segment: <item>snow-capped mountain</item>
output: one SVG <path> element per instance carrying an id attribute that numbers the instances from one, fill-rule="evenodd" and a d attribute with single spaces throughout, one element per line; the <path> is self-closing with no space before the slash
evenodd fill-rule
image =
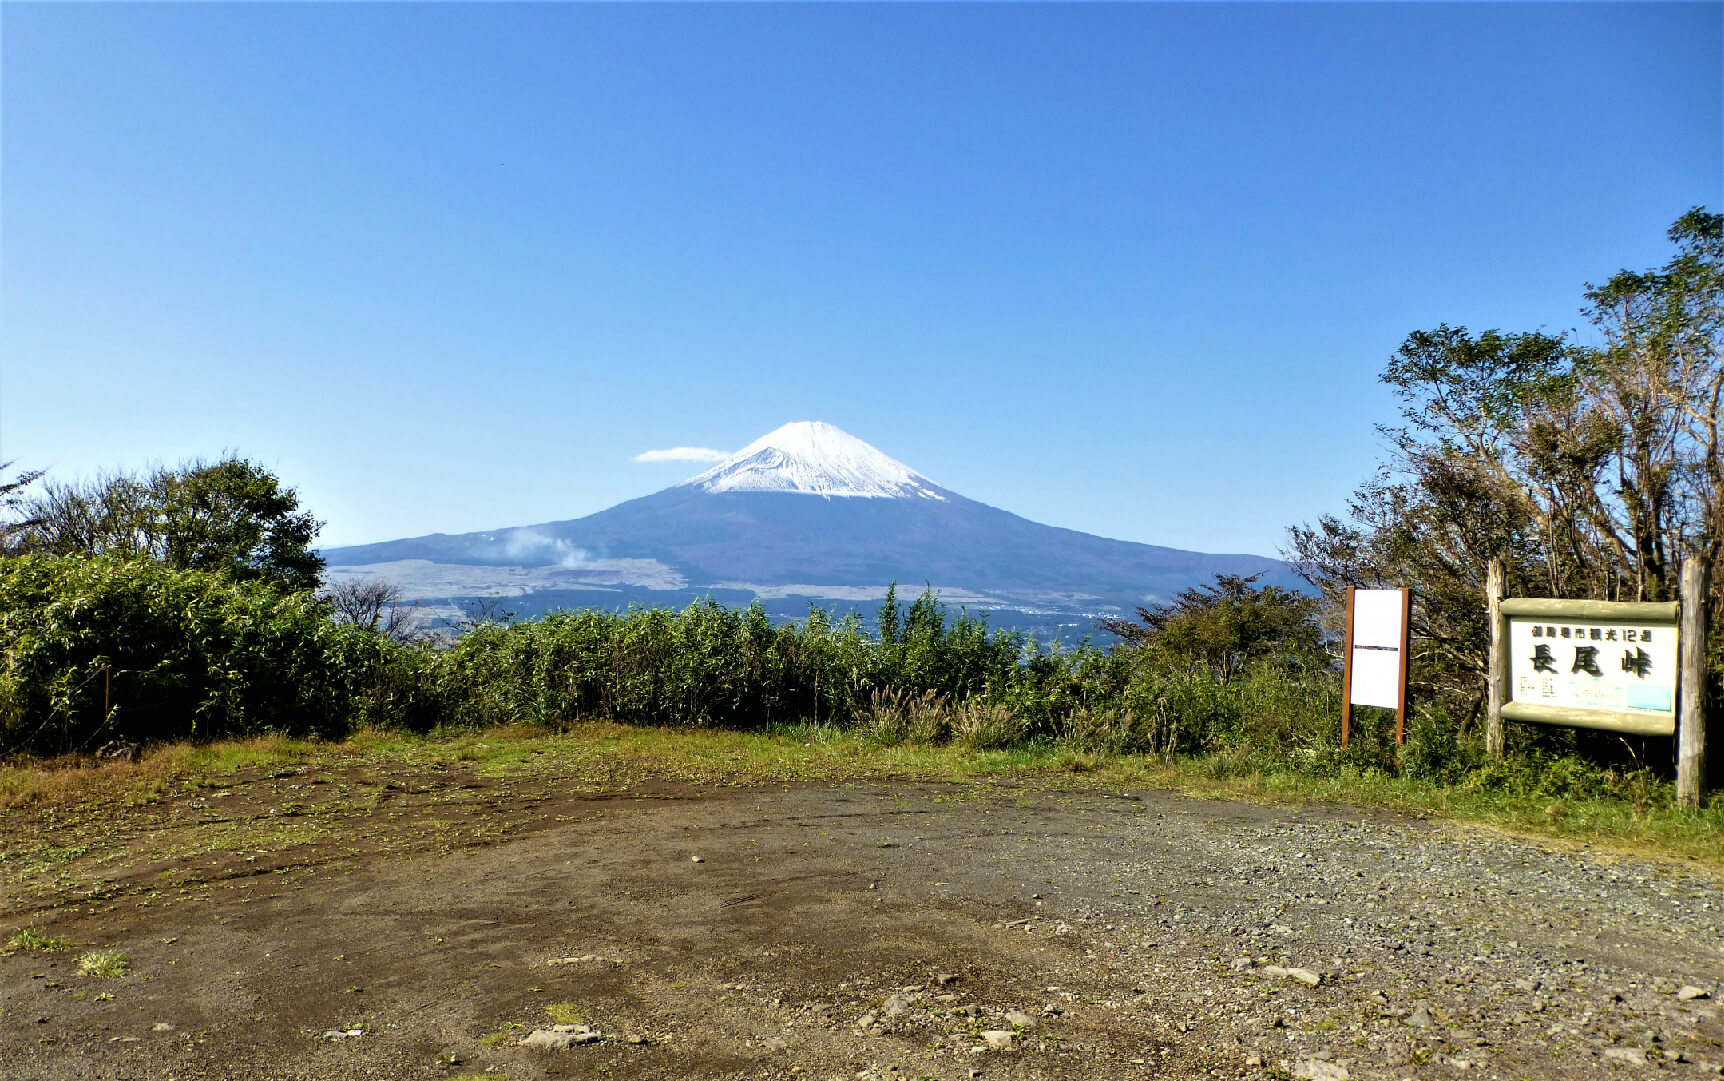
<path id="1" fill-rule="evenodd" d="M 1041 524 L 955 494 L 867 443 L 827 423 L 787 423 L 688 481 L 579 519 L 454 536 L 443 534 L 325 551 L 331 579 L 381 576 L 395 581 L 406 594 L 452 616 L 472 597 L 503 597 L 507 608 L 525 616 L 561 608 L 681 605 L 706 595 L 731 605 L 759 599 L 777 615 L 804 616 L 810 604 L 871 612 L 891 582 L 911 593 L 931 584 L 949 605 L 990 611 L 993 624 L 1082 636 L 1099 616 L 1130 613 L 1134 606 L 1161 601 L 1218 573 L 1266 575 L 1262 581 L 1297 588 L 1299 581 L 1282 561 L 1251 555 L 1212 555 L 1104 538 Z"/>
<path id="2" fill-rule="evenodd" d="M 826 422 L 789 422 L 683 484 L 710 492 L 794 492 L 831 497 L 944 499 L 931 481 L 867 443 Z"/>

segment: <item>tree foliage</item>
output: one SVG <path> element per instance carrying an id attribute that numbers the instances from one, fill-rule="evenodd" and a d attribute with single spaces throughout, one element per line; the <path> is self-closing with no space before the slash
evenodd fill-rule
<path id="1" fill-rule="evenodd" d="M 1226 682 L 1257 661 L 1273 660 L 1301 667 L 1324 667 L 1327 661 L 1317 620 L 1317 599 L 1274 586 L 1256 587 L 1260 574 L 1247 577 L 1217 573 L 1214 583 L 1191 587 L 1179 593 L 1171 604 L 1137 610 L 1140 622 L 1104 619 L 1100 626 L 1158 664 L 1188 671 L 1207 670 Z"/>
<path id="2" fill-rule="evenodd" d="M 43 470 L 26 470 L 15 473 L 11 479 L 4 479 L 4 473 L 16 463 L 10 461 L 0 462 L 0 555 L 10 552 L 19 544 L 19 539 L 33 522 L 23 511 L 27 497 L 26 489 L 45 474 Z"/>
<path id="3" fill-rule="evenodd" d="M 1667 233 L 1677 251 L 1664 266 L 1641 272 L 1624 270 L 1584 292 L 1591 337 L 1469 330 L 1445 325 L 1408 336 L 1381 376 L 1401 402 L 1402 424 L 1381 429 L 1391 448 L 1387 460 L 1350 498 L 1346 511 L 1290 530 L 1290 554 L 1334 608 L 1346 586 L 1414 586 L 1415 679 L 1473 715 L 1483 695 L 1486 633 L 1482 595 L 1485 568 L 1491 559 L 1503 559 L 1513 594 L 1609 600 L 1669 600 L 1675 596 L 1683 556 L 1694 554 L 1716 561 L 1724 535 L 1718 419 L 1724 380 L 1724 217 L 1698 208 L 1679 218 Z"/>
<path id="4" fill-rule="evenodd" d="M 13 546 L 20 550 L 67 555 L 111 555 L 152 558 L 172 568 L 215 572 L 235 581 L 256 581 L 289 591 L 316 589 L 325 561 L 309 547 L 321 525 L 312 514 L 300 509 L 298 494 L 267 470 L 246 459 L 230 457 L 217 462 L 192 461 L 175 468 L 158 468 L 145 477 L 113 472 L 86 482 L 51 482 L 23 502 L 24 523 Z"/>

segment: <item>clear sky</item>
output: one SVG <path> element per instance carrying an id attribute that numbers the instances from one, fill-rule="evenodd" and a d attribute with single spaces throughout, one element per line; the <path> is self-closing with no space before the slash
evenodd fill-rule
<path id="1" fill-rule="evenodd" d="M 1719 4 L 495 5 L 40 5 L 7 1 L 0 20 L 0 456 L 63 476 L 239 450 L 299 487 L 331 545 L 574 518 L 684 479 L 703 464 L 630 460 L 674 445 L 735 449 L 789 420 L 829 420 L 955 491 L 1050 524 L 1180 548 L 1275 553 L 1288 524 L 1335 510 L 1370 471 L 1394 408 L 1375 377 L 1405 335 L 1441 322 L 1512 329 L 1576 327 L 1583 282 L 1666 259 L 1665 227 L 1694 204 L 1724 205 L 1724 22 Z"/>

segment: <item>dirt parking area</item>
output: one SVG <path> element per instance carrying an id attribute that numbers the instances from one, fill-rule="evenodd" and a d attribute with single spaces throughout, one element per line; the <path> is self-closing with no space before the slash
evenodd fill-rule
<path id="1" fill-rule="evenodd" d="M 661 1078 L 936 1079 L 1709 1077 L 1724 1063 L 1724 893 L 1715 877 L 1340 806 L 1274 808 L 1149 792 L 1063 791 L 1005 783 L 743 787 L 637 786 L 620 795 L 468 782 L 376 785 L 386 796 L 321 817 L 311 813 L 345 779 L 288 771 L 252 784 L 176 797 L 119 825 L 108 848 L 83 852 L 92 824 L 13 814 L 2 826 L 0 932 L 31 927 L 70 946 L 0 956 L 0 1076 L 9 1079 Z M 79 958 L 98 949 L 125 955 L 119 975 L 82 973 Z M 208 834 L 246 824 L 224 848 Z"/>

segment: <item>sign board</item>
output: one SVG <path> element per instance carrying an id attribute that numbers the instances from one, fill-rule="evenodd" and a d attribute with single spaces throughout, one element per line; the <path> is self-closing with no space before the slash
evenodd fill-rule
<path id="1" fill-rule="evenodd" d="M 1712 568 L 1700 555 L 1683 558 L 1678 602 L 1615 602 L 1507 597 L 1504 562 L 1492 559 L 1487 566 L 1485 593 L 1489 632 L 1486 750 L 1495 758 L 1505 754 L 1505 719 L 1582 727 L 1646 736 L 1676 736 L 1678 807 L 1698 808 L 1706 788 L 1708 611 Z"/>
<path id="2" fill-rule="evenodd" d="M 1676 732 L 1679 641 L 1677 604 L 1588 602 L 1545 599 L 1506 599 L 1500 603 L 1508 626 L 1508 693 L 1501 712 L 1508 719 L 1602 729 L 1642 735 L 1672 735 Z"/>
<path id="3" fill-rule="evenodd" d="M 1349 687 L 1350 704 L 1399 709 L 1402 697 L 1401 654 L 1405 647 L 1406 631 L 1403 625 L 1404 598 L 1402 589 L 1353 590 L 1352 631 L 1350 649 L 1352 676 Z"/>
<path id="4" fill-rule="evenodd" d="M 1373 706 L 1397 710 L 1397 744 L 1403 739 L 1406 696 L 1406 659 L 1411 592 L 1405 589 L 1349 589 L 1347 597 L 1343 687 L 1342 746 L 1347 744 L 1353 705 Z"/>

